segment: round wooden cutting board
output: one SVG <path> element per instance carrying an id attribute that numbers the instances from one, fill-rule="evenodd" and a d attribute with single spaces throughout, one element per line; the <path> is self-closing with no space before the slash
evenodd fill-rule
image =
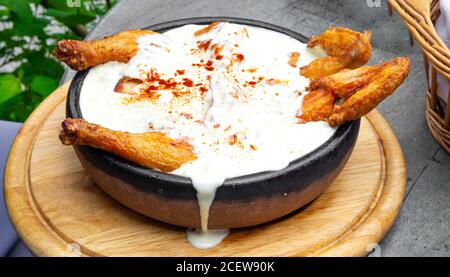
<path id="1" fill-rule="evenodd" d="M 406 182 L 405 167 L 402 151 L 394 134 L 379 112 L 374 111 L 362 120 L 360 134 L 352 156 L 339 177 L 320 197 L 304 208 L 277 221 L 254 227 L 235 230 L 218 246 L 205 250 L 196 249 L 187 242 L 184 228 L 172 226 L 147 218 L 121 205 L 98 188 L 85 173 L 71 147 L 62 146 L 58 138 L 60 124 L 65 116 L 65 102 L 68 83 L 49 96 L 28 119 L 18 134 L 10 153 L 5 172 L 5 196 L 10 217 L 19 235 L 34 254 L 41 256 L 254 256 L 364 256 L 382 239 L 393 223 L 400 209 L 404 195 Z"/>

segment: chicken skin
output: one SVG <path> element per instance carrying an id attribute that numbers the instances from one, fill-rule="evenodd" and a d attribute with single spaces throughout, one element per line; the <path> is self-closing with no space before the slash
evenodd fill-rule
<path id="1" fill-rule="evenodd" d="M 312 121 L 322 121 L 327 119 L 333 112 L 336 99 L 335 95 L 330 91 L 320 88 L 313 91 L 304 96 L 302 104 L 302 114 L 298 116 L 299 123 L 304 123 Z"/>
<path id="2" fill-rule="evenodd" d="M 129 30 L 98 40 L 87 41 L 71 40 L 63 40 L 59 41 L 52 54 L 59 60 L 65 63 L 74 70 L 79 71 L 101 64 L 111 61 L 128 62 L 136 53 L 138 49 L 137 39 L 142 36 L 156 33 L 149 30 Z"/>
<path id="3" fill-rule="evenodd" d="M 372 110 L 383 100 L 394 92 L 397 87 L 399 87 L 408 75 L 410 68 L 410 59 L 403 57 L 399 57 L 387 62 L 379 73 L 364 87 L 345 100 L 342 104 L 336 106 L 328 121 L 329 125 L 333 127 L 340 125 L 348 121 L 358 119 Z"/>
<path id="4" fill-rule="evenodd" d="M 192 146 L 189 143 L 172 139 L 159 132 L 153 132 L 134 134 L 126 132 L 115 131 L 102 127 L 98 125 L 89 123 L 82 119 L 75 119 L 67 118 L 62 123 L 62 129 L 60 133 L 60 140 L 65 145 L 87 145 L 113 153 L 144 167 L 157 169 L 165 172 L 169 172 L 175 170 L 185 163 L 197 159 L 192 150 Z"/>
<path id="5" fill-rule="evenodd" d="M 352 95 L 356 91 L 369 83 L 381 70 L 387 63 L 383 63 L 378 65 L 372 66 L 361 67 L 353 70 L 345 69 L 337 73 L 327 76 L 313 80 L 310 85 L 308 89 L 312 91 L 320 88 L 324 89 L 328 91 L 332 91 L 334 95 L 338 98 L 346 98 Z"/>
<path id="6" fill-rule="evenodd" d="M 300 123 L 305 123 L 311 121 L 320 121 L 327 120 L 330 125 L 334 127 L 342 124 L 350 120 L 358 119 L 376 107 L 381 101 L 394 92 L 396 88 L 400 85 L 409 73 L 409 59 L 404 57 L 400 57 L 377 65 L 363 67 L 351 70 L 343 70 L 335 74 L 316 79 L 311 83 L 309 88 L 310 92 L 304 96 L 302 104 L 302 113 L 298 117 Z M 335 102 L 340 99 L 344 102 L 335 106 Z"/>
<path id="7" fill-rule="evenodd" d="M 327 53 L 328 57 L 320 58 L 313 61 L 308 65 L 301 68 L 300 74 L 311 79 L 330 75 L 339 72 L 340 70 L 348 68 L 353 69 L 361 66 L 367 63 L 371 56 L 371 46 L 370 42 L 371 38 L 371 32 L 367 31 L 360 33 L 346 28 L 339 27 L 335 28 L 330 28 L 322 34 L 312 37 L 308 42 L 308 48 L 319 46 Z"/>

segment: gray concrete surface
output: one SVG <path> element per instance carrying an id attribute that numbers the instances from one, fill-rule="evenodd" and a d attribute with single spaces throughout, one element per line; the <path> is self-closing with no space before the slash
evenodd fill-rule
<path id="1" fill-rule="evenodd" d="M 371 63 L 376 63 L 400 55 L 412 58 L 412 71 L 408 79 L 390 99 L 381 104 L 379 108 L 394 129 L 402 146 L 407 163 L 408 187 L 402 210 L 394 226 L 381 243 L 381 256 L 450 256 L 450 157 L 433 139 L 427 129 L 424 117 L 426 81 L 424 75 L 421 54 L 419 47 L 410 48 L 406 29 L 397 15 L 389 18 L 385 0 L 381 1 L 381 7 L 369 7 L 366 0 L 317 0 L 313 1 L 303 0 L 280 0 L 276 1 L 264 0 L 226 0 L 222 1 L 210 0 L 122 0 L 99 24 L 89 36 L 91 38 L 104 36 L 124 29 L 137 28 L 169 20 L 201 16 L 227 16 L 242 17 L 260 20 L 286 27 L 309 36 L 321 32 L 329 26 L 347 26 L 358 30 L 369 29 L 373 31 L 373 43 L 374 51 Z"/>

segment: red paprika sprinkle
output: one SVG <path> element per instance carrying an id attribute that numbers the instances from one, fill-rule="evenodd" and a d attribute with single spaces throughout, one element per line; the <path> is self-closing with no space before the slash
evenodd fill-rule
<path id="1" fill-rule="evenodd" d="M 243 61 L 244 59 L 244 55 L 239 53 L 238 54 L 234 54 L 234 55 L 239 62 Z"/>
<path id="2" fill-rule="evenodd" d="M 230 136 L 229 139 L 229 143 L 230 145 L 234 145 L 237 141 L 237 136 L 238 135 L 234 134 Z"/>
<path id="3" fill-rule="evenodd" d="M 201 93 L 201 96 L 205 96 L 204 95 L 208 90 L 208 88 L 204 87 L 200 87 L 199 89 Z"/>
<path id="4" fill-rule="evenodd" d="M 186 87 L 191 87 L 193 86 L 193 82 L 192 80 L 187 78 L 183 78 L 183 85 L 188 86 Z"/>
<path id="5" fill-rule="evenodd" d="M 203 41 L 198 43 L 198 48 L 204 51 L 206 51 L 209 47 L 211 42 L 211 38 L 210 40 Z"/>
<path id="6" fill-rule="evenodd" d="M 191 119 L 194 117 L 189 113 L 181 113 L 181 115 L 185 117 L 187 119 Z"/>

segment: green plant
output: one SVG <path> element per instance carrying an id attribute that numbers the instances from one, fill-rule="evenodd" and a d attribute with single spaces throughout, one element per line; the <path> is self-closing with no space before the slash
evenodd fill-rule
<path id="1" fill-rule="evenodd" d="M 64 39 L 82 39 L 89 31 L 117 0 L 108 1 L 84 0 L 78 1 L 81 5 L 74 7 L 68 3 L 77 3 L 77 1 L 56 0 L 0 0 L 0 119 L 16 121 L 24 121 L 43 99 L 49 95 L 57 86 L 64 72 L 64 67 L 50 55 L 57 41 Z"/>

